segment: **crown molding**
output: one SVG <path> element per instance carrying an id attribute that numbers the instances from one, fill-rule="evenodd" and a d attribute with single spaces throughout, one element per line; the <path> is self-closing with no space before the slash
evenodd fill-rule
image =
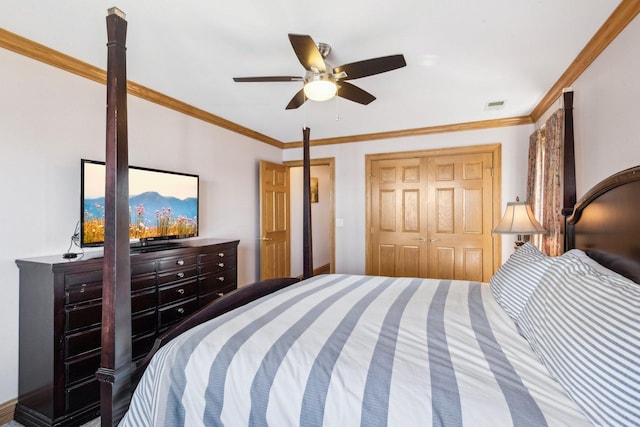
<path id="1" fill-rule="evenodd" d="M 88 79 L 101 84 L 106 84 L 106 71 L 70 56 L 0 28 L 0 47 Z M 127 92 L 132 95 L 217 126 L 283 149 L 283 143 L 277 140 L 225 119 L 168 96 L 132 81 L 127 80 Z"/>
<path id="2" fill-rule="evenodd" d="M 640 0 L 623 0 L 610 16 L 600 28 L 552 87 L 533 110 L 530 115 L 533 122 L 535 122 L 545 113 L 562 94 L 563 89 L 572 85 L 577 79 L 620 33 L 640 12 Z"/>
<path id="3" fill-rule="evenodd" d="M 312 146 L 339 144 L 354 142 L 365 142 L 383 139 L 399 138 L 440 133 L 468 131 L 510 126 L 516 126 L 534 123 L 529 116 L 521 116 L 519 117 L 487 120 L 435 126 L 385 132 L 347 136 L 342 137 L 319 139 L 315 139 L 310 142 Z M 285 149 L 302 147 L 302 142 L 297 141 L 293 142 L 285 143 Z"/>

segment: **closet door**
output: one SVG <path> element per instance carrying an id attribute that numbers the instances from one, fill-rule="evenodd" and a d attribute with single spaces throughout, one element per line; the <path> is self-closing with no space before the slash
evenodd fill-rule
<path id="1" fill-rule="evenodd" d="M 488 282 L 493 272 L 492 204 L 493 198 L 492 157 L 490 153 L 469 154 L 433 157 L 428 158 L 428 177 L 427 182 L 428 204 L 428 224 L 427 228 L 428 260 L 427 276 L 435 278 L 468 280 Z"/>
<path id="2" fill-rule="evenodd" d="M 426 159 L 416 158 L 381 160 L 372 162 L 370 181 L 371 195 L 371 233 L 370 238 L 372 250 L 372 268 L 369 274 L 388 276 L 427 277 L 427 248 L 426 244 L 427 224 L 427 196 L 426 192 L 427 182 Z"/>
<path id="3" fill-rule="evenodd" d="M 469 148 L 440 151 L 403 159 L 400 153 L 390 154 L 388 159 L 380 155 L 369 163 L 368 219 L 369 231 L 367 249 L 367 274 L 390 276 L 423 277 L 480 281 L 487 282 L 493 273 L 495 252 L 494 239 L 491 233 L 494 213 L 494 154 L 489 151 L 472 152 Z"/>

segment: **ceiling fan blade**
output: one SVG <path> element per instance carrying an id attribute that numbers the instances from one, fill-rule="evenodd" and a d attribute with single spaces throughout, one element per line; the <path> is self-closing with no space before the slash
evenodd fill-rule
<path id="1" fill-rule="evenodd" d="M 306 98 L 304 93 L 304 89 L 300 89 L 294 96 L 286 107 L 287 110 L 291 109 L 295 109 L 299 107 L 305 102 Z"/>
<path id="2" fill-rule="evenodd" d="M 340 81 L 338 84 L 339 88 L 338 89 L 337 95 L 343 98 L 365 105 L 367 105 L 372 102 L 376 99 L 376 97 L 360 88 L 354 85 L 344 81 Z"/>
<path id="3" fill-rule="evenodd" d="M 340 74 L 342 72 L 346 72 L 346 77 L 340 77 L 340 80 L 350 80 L 369 76 L 394 70 L 406 66 L 406 62 L 402 54 L 394 55 L 370 59 L 351 63 L 336 67 L 333 70 L 334 75 Z"/>
<path id="4" fill-rule="evenodd" d="M 315 43 L 311 37 L 307 35 L 288 34 L 293 49 L 304 68 L 308 70 L 317 69 L 316 72 L 325 73 L 326 71 L 326 66 L 324 60 Z"/>
<path id="5" fill-rule="evenodd" d="M 262 77 L 235 77 L 232 79 L 236 82 L 285 82 L 300 81 L 304 81 L 304 77 L 294 76 L 264 76 Z"/>

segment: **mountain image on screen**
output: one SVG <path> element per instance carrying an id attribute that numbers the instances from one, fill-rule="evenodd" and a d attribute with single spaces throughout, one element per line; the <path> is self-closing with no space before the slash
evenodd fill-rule
<path id="1" fill-rule="evenodd" d="M 184 235 L 193 234 L 197 228 L 198 203 L 197 198 L 180 199 L 170 196 L 164 196 L 156 192 L 146 192 L 136 195 L 130 196 L 129 203 L 130 231 L 130 238 L 151 238 L 172 235 Z M 104 222 L 104 213 L 105 197 L 90 199 L 85 199 L 83 209 L 85 223 L 96 220 L 100 222 Z"/>

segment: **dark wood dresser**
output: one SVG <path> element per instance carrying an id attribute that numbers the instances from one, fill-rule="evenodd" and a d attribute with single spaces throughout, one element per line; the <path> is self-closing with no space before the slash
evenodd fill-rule
<path id="1" fill-rule="evenodd" d="M 19 396 L 14 419 L 27 426 L 77 426 L 99 416 L 99 385 L 94 375 L 100 363 L 102 277 L 103 261 L 101 252 L 94 252 L 72 260 L 63 259 L 61 255 L 55 256 L 15 260 L 20 270 L 19 347 Z M 194 311 L 237 287 L 237 240 L 207 239 L 193 239 L 171 248 L 131 254 L 131 294 L 133 359 L 138 360 L 146 355 L 158 335 Z"/>

